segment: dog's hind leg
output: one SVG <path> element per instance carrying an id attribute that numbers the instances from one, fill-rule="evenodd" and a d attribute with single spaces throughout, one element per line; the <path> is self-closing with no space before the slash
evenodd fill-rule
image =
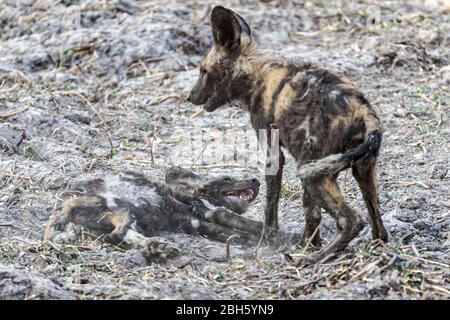
<path id="1" fill-rule="evenodd" d="M 64 242 L 70 239 L 71 235 L 67 234 L 67 228 L 69 221 L 66 216 L 62 210 L 58 210 L 53 213 L 48 222 L 45 228 L 43 238 L 44 241 Z"/>
<path id="2" fill-rule="evenodd" d="M 317 200 L 309 185 L 311 183 L 307 179 L 303 179 L 302 183 L 304 187 L 303 204 L 305 216 L 305 227 L 301 241 L 301 245 L 304 246 L 309 242 L 315 247 L 319 247 L 321 244 L 320 230 L 321 214 L 321 210 Z"/>
<path id="3" fill-rule="evenodd" d="M 65 202 L 63 206 L 63 212 L 66 220 L 85 227 L 104 235 L 103 238 L 106 242 L 116 245 L 122 245 L 136 249 L 142 252 L 145 257 L 149 260 L 159 261 L 164 260 L 168 257 L 174 255 L 178 250 L 166 240 L 159 238 L 148 238 L 142 235 L 135 230 L 135 216 L 125 209 L 122 210 L 110 211 L 106 205 L 105 199 L 101 197 L 81 197 L 71 199 Z"/>
<path id="4" fill-rule="evenodd" d="M 61 206 L 50 218 L 45 229 L 43 239 L 45 240 L 57 242 L 68 242 L 76 240 L 81 227 L 92 228 L 99 230 L 105 229 L 106 226 L 97 223 L 97 221 L 102 215 L 102 213 L 106 208 L 101 199 L 97 197 L 83 196 L 78 198 L 74 197 L 66 200 Z M 105 231 L 109 232 L 108 227 Z"/>
<path id="5" fill-rule="evenodd" d="M 380 239 L 386 243 L 388 239 L 388 235 L 386 230 L 383 224 L 379 210 L 379 201 L 377 193 L 377 182 L 375 164 L 370 164 L 362 166 L 357 166 L 352 169 L 352 172 L 360 188 L 366 205 L 368 210 L 371 221 L 372 229 L 372 235 L 373 239 Z"/>
<path id="6" fill-rule="evenodd" d="M 133 216 L 129 214 L 127 210 L 110 211 L 107 206 L 106 201 L 103 197 L 95 196 L 84 196 L 82 197 L 74 198 L 64 201 L 62 209 L 63 214 L 68 221 L 86 228 L 98 234 L 104 234 L 104 240 L 113 244 L 119 244 L 123 239 L 123 237 L 134 221 Z"/>
<path id="7" fill-rule="evenodd" d="M 106 211 L 108 210 L 104 199 L 100 197 L 94 196 L 83 196 L 81 197 L 74 197 L 65 201 L 62 205 L 62 211 L 69 222 L 83 226 L 83 227 L 95 229 L 108 232 L 112 231 L 111 225 L 103 223 L 101 219 Z"/>
<path id="8" fill-rule="evenodd" d="M 142 253 L 147 260 L 161 262 L 166 261 L 170 257 L 177 255 L 180 251 L 174 244 L 167 240 L 159 237 L 146 237 L 143 235 L 132 229 L 128 229 L 124 235 L 122 240 L 124 244 L 129 246 L 142 252 Z"/>
<path id="9" fill-rule="evenodd" d="M 345 248 L 349 242 L 357 236 L 364 226 L 364 222 L 355 211 L 348 206 L 337 184 L 335 175 L 334 177 L 327 176 L 314 179 L 309 185 L 314 192 L 314 196 L 318 198 L 322 207 L 335 219 L 337 227 L 337 234 L 333 240 L 325 247 L 310 256 L 300 260 L 299 263 L 315 263 L 332 254 Z"/>

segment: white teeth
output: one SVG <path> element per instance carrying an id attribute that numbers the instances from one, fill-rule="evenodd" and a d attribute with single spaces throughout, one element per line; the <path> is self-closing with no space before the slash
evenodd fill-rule
<path id="1" fill-rule="evenodd" d="M 244 189 L 246 190 L 236 191 L 229 191 L 225 193 L 225 197 L 231 200 L 241 200 L 249 202 L 253 199 L 254 195 L 254 191 L 251 189 Z"/>

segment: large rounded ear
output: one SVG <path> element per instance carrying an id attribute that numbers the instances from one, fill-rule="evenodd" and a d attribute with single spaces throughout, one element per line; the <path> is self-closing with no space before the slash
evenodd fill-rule
<path id="1" fill-rule="evenodd" d="M 220 46 L 227 50 L 230 54 L 239 48 L 241 41 L 241 35 L 244 33 L 251 40 L 251 30 L 249 26 L 241 16 L 234 12 L 221 6 L 215 6 L 211 13 L 211 22 L 213 35 L 215 44 Z"/>

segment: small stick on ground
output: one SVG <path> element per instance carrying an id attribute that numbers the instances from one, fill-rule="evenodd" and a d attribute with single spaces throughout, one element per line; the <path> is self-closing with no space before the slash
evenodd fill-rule
<path id="1" fill-rule="evenodd" d="M 191 166 L 190 165 L 190 169 L 193 169 L 194 168 L 196 163 L 201 156 L 202 156 L 205 151 L 207 147 L 206 145 L 201 152 L 199 154 L 194 160 Z"/>
<path id="2" fill-rule="evenodd" d="M 143 59 L 139 59 L 138 63 L 139 63 L 144 70 L 145 72 L 145 74 L 147 77 L 151 75 L 151 72 L 144 61 L 141 60 Z"/>
<path id="3" fill-rule="evenodd" d="M 29 106 L 27 106 L 23 108 L 16 111 L 8 112 L 10 113 L 0 114 L 0 119 L 5 119 L 13 116 L 23 112 L 27 110 L 28 110 Z"/>
<path id="4" fill-rule="evenodd" d="M 0 176 L 4 176 L 12 178 L 15 178 L 28 181 L 31 185 L 33 185 L 33 181 L 30 177 L 21 175 L 12 174 L 8 172 L 2 172 L 1 171 Z"/>
<path id="5" fill-rule="evenodd" d="M 408 187 L 413 185 L 417 185 L 422 187 L 425 189 L 431 189 L 431 186 L 428 185 L 421 181 L 396 181 L 388 183 L 389 184 L 392 186 L 401 186 Z"/>
<path id="6" fill-rule="evenodd" d="M 305 245 L 305 246 L 302 251 L 301 254 L 304 255 L 306 251 L 309 247 L 312 241 L 317 233 L 320 229 L 322 223 L 321 221 L 314 231 L 310 238 L 308 238 L 308 240 L 306 244 Z"/>
<path id="7" fill-rule="evenodd" d="M 114 149 L 112 141 L 110 136 L 106 133 L 105 132 L 105 136 L 106 136 L 109 143 L 110 149 L 110 151 L 109 158 L 112 159 L 114 155 Z"/>
<path id="8" fill-rule="evenodd" d="M 229 260 L 230 258 L 230 244 L 231 240 L 236 239 L 234 238 L 239 238 L 239 235 L 235 234 L 227 238 L 226 243 L 226 260 Z"/>
<path id="9" fill-rule="evenodd" d="M 203 109 L 201 109 L 199 110 L 192 115 L 191 114 L 190 119 L 194 118 L 201 115 L 205 113 L 205 110 Z"/>
<path id="10" fill-rule="evenodd" d="M 0 223 L 0 227 L 9 227 L 14 228 L 20 230 L 25 230 L 27 229 L 23 229 L 11 223 Z"/>
<path id="11" fill-rule="evenodd" d="M 221 164 L 202 165 L 194 166 L 196 165 L 192 165 L 188 168 L 191 169 L 204 169 L 223 168 L 237 168 L 241 167 L 241 165 L 232 163 L 223 163 Z"/>
<path id="12" fill-rule="evenodd" d="M 156 135 L 157 129 L 155 125 L 153 128 L 152 136 L 150 144 L 150 151 L 151 163 L 153 167 L 155 164 L 154 158 L 155 148 Z"/>

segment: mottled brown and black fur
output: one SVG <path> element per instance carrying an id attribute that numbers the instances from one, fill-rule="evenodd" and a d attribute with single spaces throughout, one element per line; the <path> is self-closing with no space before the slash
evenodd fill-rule
<path id="1" fill-rule="evenodd" d="M 232 100 L 239 100 L 249 109 L 252 125 L 257 132 L 261 129 L 269 129 L 267 141 L 271 141 L 272 128 L 278 128 L 280 144 L 292 154 L 298 163 L 298 172 L 304 186 L 304 204 L 306 224 L 304 234 L 304 241 L 310 239 L 313 244 L 318 246 L 321 241 L 318 230 L 321 219 L 321 208 L 325 209 L 336 221 L 338 231 L 334 240 L 311 257 L 312 262 L 344 248 L 358 234 L 364 225 L 361 217 L 348 206 L 336 182 L 339 172 L 350 167 L 360 187 L 370 215 L 373 238 L 387 241 L 388 236 L 381 219 L 379 209 L 375 166 L 382 138 L 382 127 L 374 109 L 354 84 L 343 74 L 306 63 L 290 63 L 264 53 L 252 39 L 250 28 L 243 18 L 231 10 L 218 6 L 212 10 L 211 21 L 214 44 L 202 62 L 200 68 L 200 76 L 187 99 L 195 104 L 203 104 L 206 111 L 212 111 Z M 280 148 L 277 172 L 266 176 L 267 190 L 267 201 L 265 211 L 264 238 L 269 241 L 274 237 L 278 228 L 278 205 L 281 186 L 284 157 Z"/>
<path id="2" fill-rule="evenodd" d="M 68 198 L 62 203 L 61 210 L 56 211 L 49 221 L 43 239 L 54 241 L 67 236 L 67 228 L 71 224 L 82 226 L 92 233 L 103 237 L 105 241 L 115 244 L 123 244 L 142 250 L 146 256 L 152 259 L 165 257 L 176 250 L 163 239 L 158 237 L 163 232 L 182 232 L 194 235 L 201 235 L 211 239 L 224 242 L 232 235 L 239 235 L 232 241 L 244 244 L 257 243 L 264 224 L 240 216 L 248 207 L 258 194 L 259 184 L 258 179 L 246 179 L 240 180 L 226 176 L 207 180 L 192 172 L 178 167 L 173 167 L 166 172 L 165 183 L 154 182 L 139 174 L 131 172 L 125 172 L 117 175 L 98 178 L 84 179 L 74 184 L 67 193 Z"/>

